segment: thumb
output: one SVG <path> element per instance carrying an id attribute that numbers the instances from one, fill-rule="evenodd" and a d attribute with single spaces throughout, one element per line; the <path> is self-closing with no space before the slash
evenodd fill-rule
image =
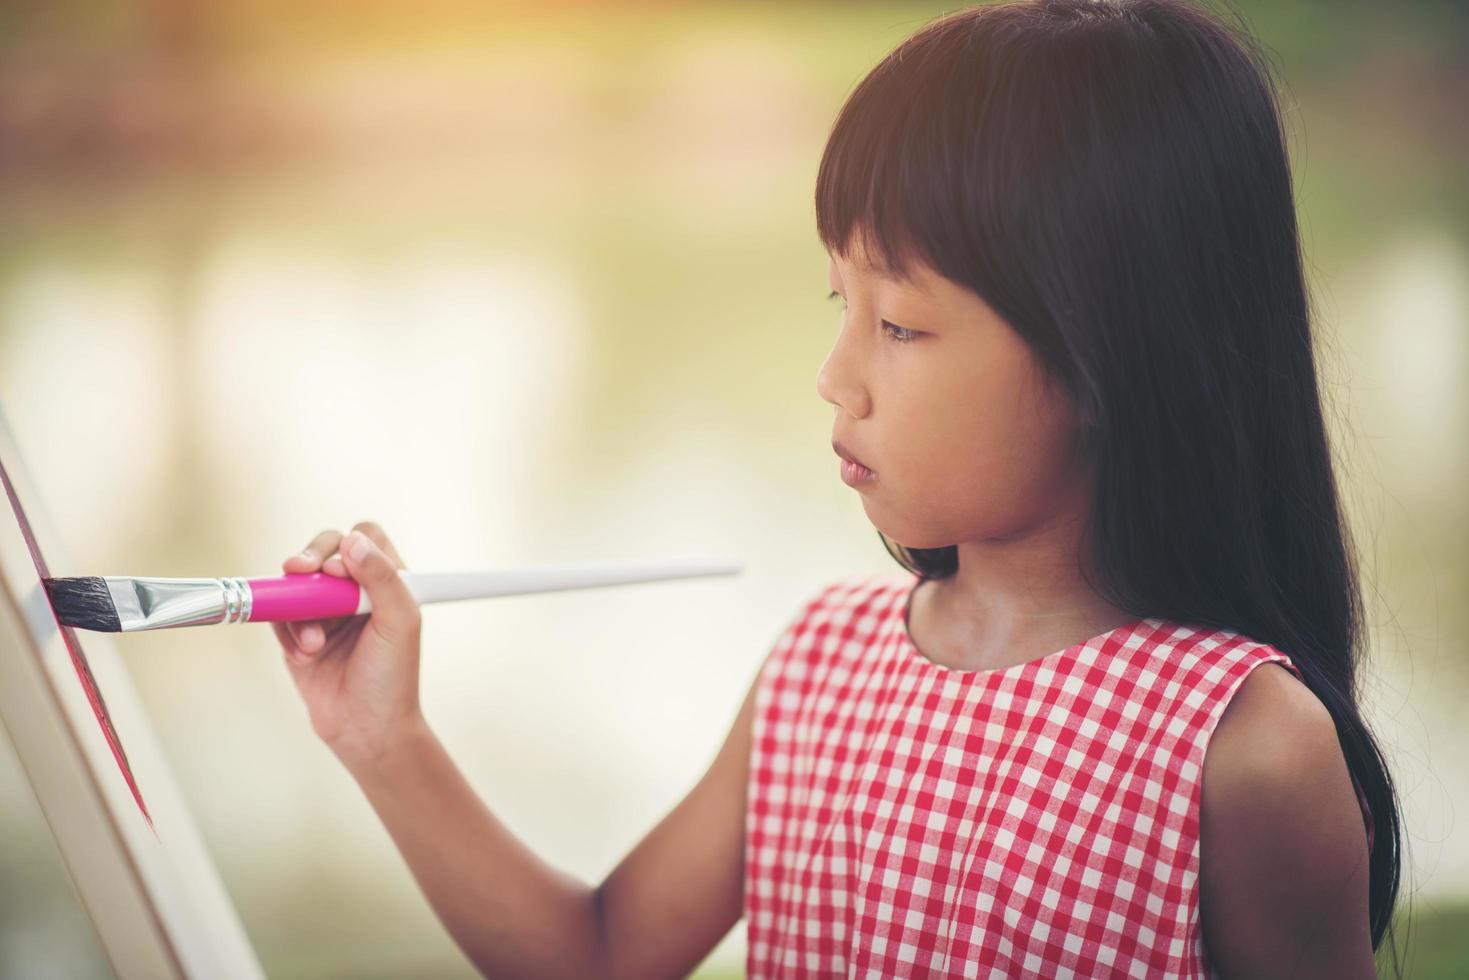
<path id="1" fill-rule="evenodd" d="M 372 607 L 369 625 L 388 643 L 404 642 L 420 628 L 420 610 L 417 602 L 392 561 L 383 550 L 360 531 L 354 531 L 342 540 L 339 550 L 349 575 L 367 592 Z"/>

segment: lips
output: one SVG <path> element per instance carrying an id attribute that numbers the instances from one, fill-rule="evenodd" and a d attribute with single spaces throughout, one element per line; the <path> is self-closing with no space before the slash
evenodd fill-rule
<path id="1" fill-rule="evenodd" d="M 853 454 L 838 440 L 833 439 L 832 444 L 832 448 L 839 457 L 849 462 L 855 463 L 869 470 L 873 469 Z"/>

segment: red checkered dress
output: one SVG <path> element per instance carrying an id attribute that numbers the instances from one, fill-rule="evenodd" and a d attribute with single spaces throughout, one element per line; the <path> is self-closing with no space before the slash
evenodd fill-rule
<path id="1" fill-rule="evenodd" d="M 1206 744 L 1229 699 L 1253 667 L 1275 661 L 1300 674 L 1286 654 L 1231 632 L 1208 632 L 1146 618 L 1037 660 L 997 670 L 963 671 L 932 663 L 914 646 L 904 623 L 905 603 L 919 579 L 906 574 L 849 577 L 826 586 L 781 635 L 759 675 L 746 820 L 745 916 L 748 930 L 747 972 L 750 979 L 804 977 L 1023 976 L 1211 976 L 1198 908 L 1200 777 Z"/>

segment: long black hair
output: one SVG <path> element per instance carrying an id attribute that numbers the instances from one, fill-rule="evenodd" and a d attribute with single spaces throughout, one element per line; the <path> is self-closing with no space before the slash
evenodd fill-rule
<path id="1" fill-rule="evenodd" d="M 1288 152 L 1271 65 L 1243 24 L 1231 25 L 1186 0 L 1025 0 L 967 8 L 928 23 L 899 45 L 858 84 L 837 116 L 819 167 L 815 193 L 818 233 L 827 248 L 846 258 L 857 241 L 901 279 L 914 258 L 982 297 L 1031 346 L 1048 379 L 1071 395 L 1082 419 L 1077 444 L 1093 475 L 1082 572 L 1100 596 L 1133 615 L 1229 629 L 1287 653 L 1334 719 L 1346 762 L 1371 809 L 1370 920 L 1374 952 L 1390 932 L 1400 877 L 1400 805 L 1385 758 L 1359 712 L 1357 667 L 1362 654 L 1363 604 L 1321 407 Z M 924 579 L 952 576 L 958 568 L 957 547 L 908 549 L 881 535 L 893 558 Z"/>

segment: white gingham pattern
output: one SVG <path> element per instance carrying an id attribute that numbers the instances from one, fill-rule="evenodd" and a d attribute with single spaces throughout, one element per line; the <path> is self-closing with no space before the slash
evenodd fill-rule
<path id="1" fill-rule="evenodd" d="M 931 662 L 912 644 L 902 617 L 917 576 L 848 576 L 822 588 L 778 638 L 758 681 L 746 812 L 745 889 L 748 977 L 1211 977 L 1198 907 L 1200 775 L 1207 741 L 1232 694 L 1254 667 L 1274 661 L 1300 675 L 1286 653 L 1228 631 L 1207 631 L 1146 618 L 1036 661 L 994 671 L 960 671 Z"/>

